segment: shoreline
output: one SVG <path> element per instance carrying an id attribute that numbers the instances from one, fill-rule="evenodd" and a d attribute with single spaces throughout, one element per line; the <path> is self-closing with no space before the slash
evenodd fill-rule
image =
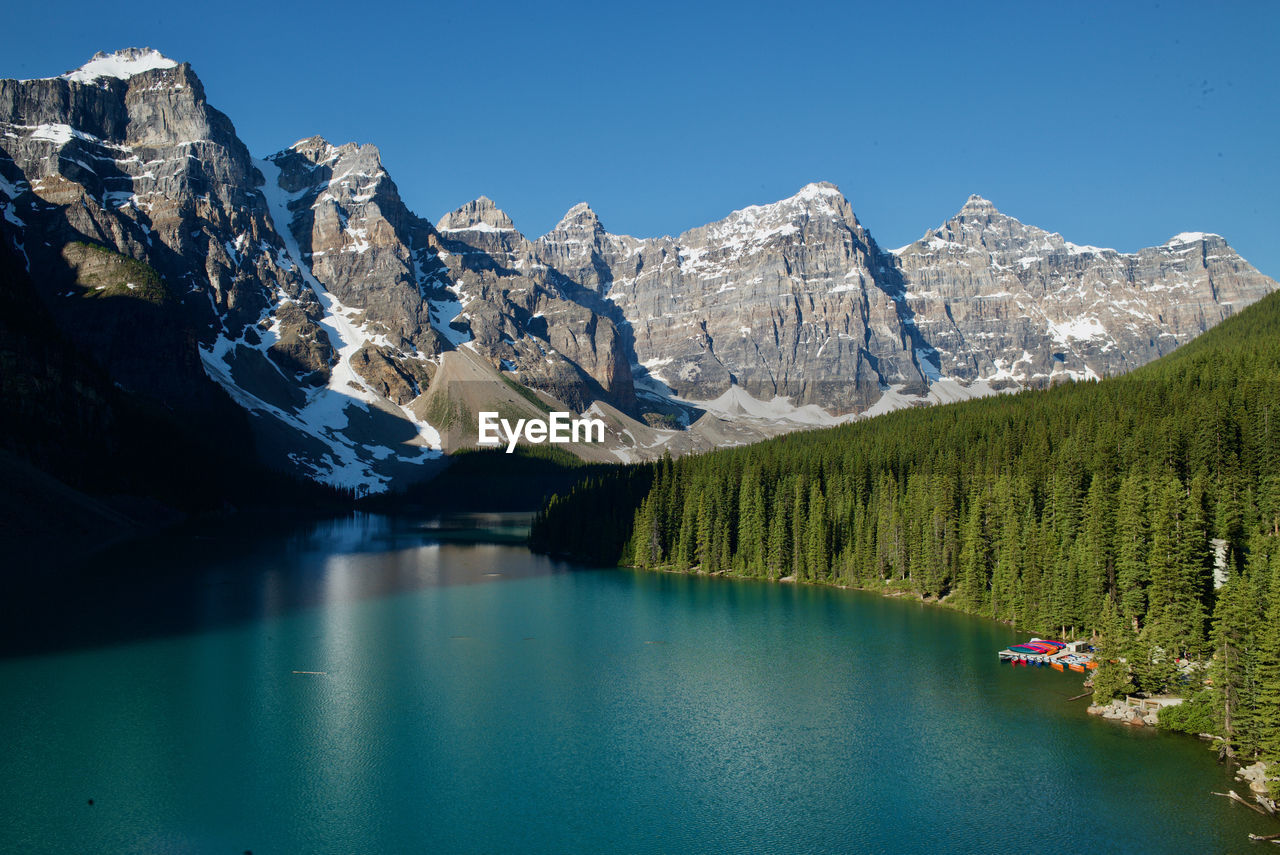
<path id="1" fill-rule="evenodd" d="M 947 598 L 929 597 L 916 591 L 894 588 L 886 584 L 882 591 L 874 587 L 817 580 L 799 580 L 793 575 L 776 578 L 766 576 L 740 575 L 727 571 L 705 573 L 700 570 L 681 570 L 668 567 L 641 567 L 617 563 L 616 568 L 635 571 L 731 580 L 747 580 L 789 585 L 800 585 L 858 591 L 893 599 L 911 599 L 923 605 L 937 607 L 1017 629 L 1013 622 L 1000 620 L 969 612 L 947 602 Z M 1260 760 L 1248 765 L 1242 764 L 1237 758 L 1224 756 L 1217 762 L 1229 764 L 1236 779 L 1244 782 L 1260 806 L 1254 810 L 1280 821 L 1280 800 L 1269 799 L 1266 788 L 1267 765 Z M 1158 711 L 1143 714 L 1129 705 L 1126 699 L 1114 699 L 1107 704 L 1097 705 L 1091 700 L 1084 714 L 1127 726 L 1150 728 L 1170 734 L 1179 732 L 1158 725 Z M 1223 737 L 1212 734 L 1183 734 L 1202 741 L 1223 741 Z M 1130 713 L 1126 715 L 1118 707 L 1123 707 Z M 576 560 L 563 555 L 555 557 Z M 1088 680 L 1081 687 L 1088 689 Z M 1253 806 L 1241 800 L 1248 808 Z"/>

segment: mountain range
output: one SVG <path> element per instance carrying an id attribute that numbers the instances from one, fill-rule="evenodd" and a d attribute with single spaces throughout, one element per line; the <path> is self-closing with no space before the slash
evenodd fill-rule
<path id="1" fill-rule="evenodd" d="M 1080 245 L 1006 215 L 978 195 L 916 242 L 893 250 L 880 247 L 835 185 L 813 182 L 779 203 L 750 207 L 675 237 L 639 238 L 609 233 L 588 204 L 575 205 L 549 233 L 532 240 L 490 199 L 481 197 L 431 223 L 408 209 L 374 147 L 308 138 L 259 159 L 248 152 L 229 118 L 210 105 L 192 68 L 146 48 L 97 55 L 78 70 L 41 80 L 0 80 L 0 244 L 24 272 L 52 326 L 125 392 L 217 437 L 231 399 L 248 418 L 254 456 L 279 469 L 363 493 L 395 488 L 433 473 L 447 452 L 475 444 L 475 413 L 484 408 L 526 417 L 557 408 L 595 414 L 609 426 L 606 444 L 573 449 L 591 460 L 637 460 L 750 442 L 791 430 L 837 423 L 902 407 L 1118 374 L 1163 355 L 1277 288 L 1217 235 L 1189 232 L 1133 253 Z"/>

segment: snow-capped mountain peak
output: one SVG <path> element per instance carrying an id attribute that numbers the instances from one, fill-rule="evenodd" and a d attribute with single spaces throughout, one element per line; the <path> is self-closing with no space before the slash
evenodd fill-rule
<path id="1" fill-rule="evenodd" d="M 793 195 L 776 202 L 745 207 L 734 211 L 722 220 L 689 231 L 681 235 L 678 240 L 681 245 L 696 245 L 708 242 L 721 243 L 736 249 L 752 248 L 781 238 L 798 239 L 803 225 L 811 220 L 824 220 L 856 226 L 856 221 L 848 202 L 836 186 L 828 182 L 815 182 L 806 185 Z"/>
<path id="2" fill-rule="evenodd" d="M 835 184 L 824 181 L 808 183 L 791 196 L 774 203 L 747 208 L 737 212 L 733 215 L 764 210 L 768 211 L 789 212 L 801 209 L 808 211 L 824 211 L 838 212 L 842 206 L 848 206 L 848 202 Z"/>

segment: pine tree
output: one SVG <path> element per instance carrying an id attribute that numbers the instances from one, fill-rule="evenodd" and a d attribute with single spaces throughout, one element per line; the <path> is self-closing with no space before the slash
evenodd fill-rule
<path id="1" fill-rule="evenodd" d="M 659 526 L 655 513 L 656 500 L 651 496 L 643 501 L 639 510 L 633 527 L 634 533 L 633 541 L 634 547 L 633 563 L 639 567 L 653 567 L 661 562 L 661 538 Z"/>
<path id="2" fill-rule="evenodd" d="M 827 543 L 826 504 L 825 498 L 816 480 L 811 486 L 808 507 L 808 518 L 805 527 L 806 554 L 805 563 L 808 569 L 807 578 L 814 579 L 826 578 L 830 572 L 830 564 Z"/>
<path id="3" fill-rule="evenodd" d="M 1168 473 L 1156 481 L 1151 518 L 1149 611 L 1145 633 L 1153 649 L 1152 669 L 1147 676 L 1161 686 L 1167 686 L 1174 678 L 1174 660 L 1179 657 L 1199 654 L 1202 645 L 1204 622 L 1203 602 L 1204 558 L 1207 546 L 1202 519 L 1190 509 L 1194 503 L 1176 477 Z"/>
<path id="4" fill-rule="evenodd" d="M 1086 616 L 1100 614 L 1105 597 L 1116 594 L 1116 574 L 1114 545 L 1115 531 L 1115 485 L 1108 471 L 1093 474 L 1083 510 L 1084 518 L 1079 539 L 1078 559 L 1080 563 L 1082 588 L 1079 612 Z"/>
<path id="5" fill-rule="evenodd" d="M 758 468 L 750 467 L 744 471 L 738 498 L 738 564 L 744 573 L 754 576 L 763 575 L 765 567 L 767 522 L 766 521 L 763 492 Z"/>
<path id="6" fill-rule="evenodd" d="M 1099 619 L 1099 635 L 1095 644 L 1095 658 L 1099 666 L 1093 673 L 1093 704 L 1098 705 L 1106 704 L 1116 697 L 1131 692 L 1134 688 L 1124 656 L 1131 647 L 1131 632 L 1116 605 L 1114 597 L 1108 596 Z"/>
<path id="7" fill-rule="evenodd" d="M 702 490 L 698 491 L 698 500 L 696 516 L 696 558 L 701 571 L 705 573 L 715 572 L 715 566 L 718 556 L 714 549 L 713 541 L 715 536 L 716 517 L 712 497 L 712 492 L 704 485 Z"/>
<path id="8" fill-rule="evenodd" d="M 787 575 L 791 553 L 790 534 L 791 529 L 789 511 L 790 503 L 781 499 L 788 494 L 779 490 L 775 492 L 772 503 L 772 513 L 769 520 L 767 567 L 768 578 L 775 579 Z"/>
<path id="9" fill-rule="evenodd" d="M 990 597 L 988 592 L 991 564 L 991 547 L 987 533 L 988 525 L 985 502 L 982 493 L 978 492 L 970 498 L 962 539 L 960 563 L 960 575 L 957 585 L 960 602 L 965 609 L 980 613 L 988 613 L 990 608 Z"/>
<path id="10" fill-rule="evenodd" d="M 696 494 L 685 491 L 681 511 L 681 519 L 674 564 L 681 569 L 689 569 L 697 562 L 698 533 L 698 517 L 700 506 Z"/>
<path id="11" fill-rule="evenodd" d="M 1031 523 L 1031 509 L 1028 486 L 1022 480 L 1003 475 L 996 481 L 996 491 L 998 536 L 994 540 L 995 553 L 993 557 L 991 584 L 991 617 L 998 620 L 1017 620 L 1023 613 L 1023 589 L 1021 576 L 1026 537 L 1024 529 Z"/>
<path id="12" fill-rule="evenodd" d="M 1264 528 L 1272 537 L 1280 537 L 1280 424 L 1276 424 L 1280 416 L 1280 409 L 1275 406 L 1274 398 L 1263 404 L 1257 423 L 1256 433 L 1258 438 L 1260 479 L 1259 492 L 1259 506 Z M 1273 388 L 1272 395 L 1276 396 Z"/>
<path id="13" fill-rule="evenodd" d="M 1272 557 L 1267 611 L 1257 630 L 1257 677 L 1254 731 L 1256 735 L 1259 756 L 1275 769 L 1280 762 L 1280 550 Z M 1280 786 L 1274 780 L 1270 784 L 1273 795 L 1280 795 Z"/>
<path id="14" fill-rule="evenodd" d="M 1254 729 L 1254 693 L 1247 667 L 1257 621 L 1254 594 L 1251 584 L 1244 577 L 1231 579 L 1220 591 L 1215 609 L 1213 634 L 1214 656 L 1209 674 L 1215 703 L 1215 711 L 1230 753 L 1248 752 L 1253 747 L 1248 736 Z"/>
<path id="15" fill-rule="evenodd" d="M 1121 481 L 1117 502 L 1118 510 L 1116 530 L 1117 545 L 1116 567 L 1119 598 L 1118 607 L 1122 616 L 1135 624 L 1147 613 L 1147 589 L 1150 579 L 1148 560 L 1149 544 L 1146 478 L 1136 469 L 1130 471 Z"/>

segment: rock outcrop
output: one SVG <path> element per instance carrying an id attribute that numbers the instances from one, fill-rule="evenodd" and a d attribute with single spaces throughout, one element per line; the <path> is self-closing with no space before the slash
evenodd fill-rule
<path id="1" fill-rule="evenodd" d="M 1087 709 L 1087 713 L 1134 727 L 1158 726 L 1158 713 L 1154 712 L 1145 713 L 1128 704 L 1123 700 L 1113 700 L 1107 704 L 1101 705 L 1090 705 Z"/>
<path id="2" fill-rule="evenodd" d="M 1257 801 L 1269 806 L 1273 813 L 1280 808 L 1280 804 L 1273 796 L 1280 791 L 1280 777 L 1272 773 L 1272 768 L 1264 761 L 1258 761 L 1250 765 L 1237 770 L 1236 777 L 1247 784 L 1251 793 Z"/>
<path id="3" fill-rule="evenodd" d="M 359 320 L 371 335 L 385 336 L 392 347 L 410 354 L 432 357 L 439 354 L 445 340 L 433 324 L 430 298 L 448 300 L 448 293 L 439 277 L 442 267 L 431 247 L 433 228 L 406 209 L 374 146 L 350 144 L 336 147 L 317 136 L 301 141 L 268 159 L 279 169 L 278 187 L 289 194 L 290 229 L 312 274 L 343 306 L 363 312 Z"/>

